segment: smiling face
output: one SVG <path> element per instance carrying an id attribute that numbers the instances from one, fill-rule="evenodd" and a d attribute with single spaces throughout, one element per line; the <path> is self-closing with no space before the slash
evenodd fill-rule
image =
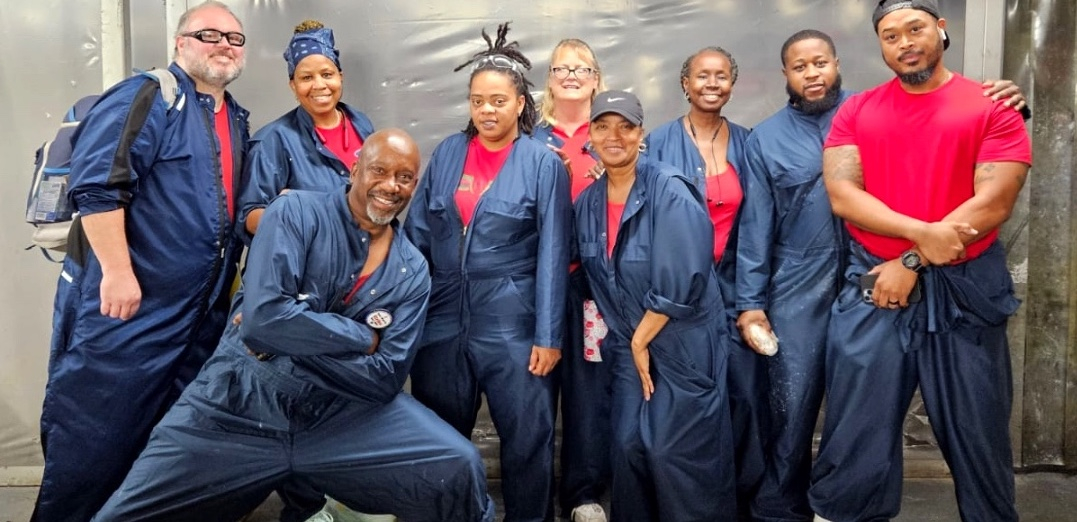
<path id="1" fill-rule="evenodd" d="M 217 43 L 206 43 L 190 36 L 177 36 L 175 40 L 176 63 L 197 81 L 218 88 L 223 88 L 240 76 L 245 64 L 245 47 L 238 47 L 230 45 L 226 37 Z M 206 29 L 215 29 L 222 32 L 242 32 L 242 26 L 231 13 L 219 7 L 208 6 L 191 13 L 186 25 L 179 33 L 188 33 Z"/>
<path id="2" fill-rule="evenodd" d="M 348 196 L 350 209 L 359 222 L 361 227 L 369 231 L 389 224 L 409 203 L 417 183 L 420 162 L 418 149 L 413 140 L 400 130 L 388 130 L 372 134 L 362 149 L 358 160 L 353 166 L 350 177 L 351 186 Z"/>
<path id="3" fill-rule="evenodd" d="M 555 103 L 559 101 L 567 101 L 592 100 L 598 87 L 600 74 L 594 61 L 583 55 L 575 48 L 568 46 L 561 46 L 555 54 L 548 73 L 547 82 Z M 555 69 L 565 70 L 566 77 L 559 79 Z"/>
<path id="4" fill-rule="evenodd" d="M 625 117 L 615 113 L 606 113 L 593 120 L 589 127 L 589 137 L 595 152 L 606 168 L 618 168 L 630 165 L 638 159 L 644 132 L 642 125 L 635 125 L 628 121 Z"/>
<path id="5" fill-rule="evenodd" d="M 519 118 L 525 106 L 524 96 L 517 91 L 510 73 L 496 70 L 484 70 L 475 74 L 470 81 L 469 103 L 471 120 L 477 130 L 479 139 L 486 148 L 496 150 L 508 145 L 518 136 Z"/>
<path id="6" fill-rule="evenodd" d="M 734 80 L 733 66 L 729 59 L 722 53 L 711 50 L 706 50 L 696 55 L 691 61 L 688 68 L 686 77 L 682 78 L 682 87 L 692 107 L 702 112 L 720 112 L 731 96 Z"/>
<path id="7" fill-rule="evenodd" d="M 927 82 L 939 67 L 941 62 L 944 48 L 942 33 L 946 25 L 946 19 L 936 19 L 930 13 L 917 9 L 898 9 L 881 18 L 878 25 L 878 34 L 883 57 L 888 67 L 892 69 L 905 84 L 920 85 Z"/>
<path id="8" fill-rule="evenodd" d="M 784 56 L 783 74 L 787 82 L 787 91 L 795 106 L 810 114 L 817 114 L 825 112 L 837 104 L 841 83 L 839 61 L 834 55 L 834 51 L 826 41 L 816 38 L 809 38 L 790 44 Z"/>
<path id="9" fill-rule="evenodd" d="M 342 94 L 342 88 L 343 74 L 329 57 L 319 54 L 312 54 L 303 58 L 297 65 L 292 79 L 289 84 L 299 103 L 315 120 L 330 115 L 335 111 Z"/>

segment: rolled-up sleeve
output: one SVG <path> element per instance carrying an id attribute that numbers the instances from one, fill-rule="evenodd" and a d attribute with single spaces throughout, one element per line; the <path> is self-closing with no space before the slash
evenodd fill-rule
<path id="1" fill-rule="evenodd" d="M 252 142 L 245 161 L 237 207 L 237 232 L 249 242 L 251 236 L 246 230 L 247 215 L 253 210 L 266 208 L 288 185 L 288 159 L 280 140 L 274 137 L 256 138 Z"/>
<path id="2" fill-rule="evenodd" d="M 668 176 L 656 183 L 657 192 L 649 197 L 653 208 L 654 235 L 652 241 L 651 275 L 652 287 L 647 294 L 643 303 L 646 308 L 674 319 L 683 319 L 691 316 L 698 310 L 699 302 L 713 270 L 713 227 L 705 211 L 696 200 L 686 179 L 678 176 Z"/>
<path id="3" fill-rule="evenodd" d="M 75 134 L 71 163 L 72 167 L 68 190 L 68 196 L 75 208 L 84 216 L 126 207 L 137 192 L 140 176 L 149 172 L 165 129 L 167 107 L 160 95 L 157 81 L 136 77 L 119 84 L 104 94 L 88 113 Z"/>

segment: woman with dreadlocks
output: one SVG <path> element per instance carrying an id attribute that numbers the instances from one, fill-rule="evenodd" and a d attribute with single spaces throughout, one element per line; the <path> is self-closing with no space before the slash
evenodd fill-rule
<path id="1" fill-rule="evenodd" d="M 531 63 L 519 50 L 517 42 L 507 42 L 508 23 L 500 25 L 493 40 L 483 31 L 488 47 L 455 70 L 470 67 L 469 94 L 470 119 L 464 132 L 450 136 L 436 147 L 414 196 L 405 225 L 409 237 L 429 261 L 433 284 L 422 345 L 412 369 L 412 394 L 466 436 L 471 436 L 480 402 L 480 393 L 484 393 L 501 442 L 501 473 L 507 521 L 542 521 L 552 519 L 555 384 L 551 372 L 559 360 L 566 297 L 572 215 L 568 176 L 558 156 L 532 136 L 536 112 L 524 73 Z"/>

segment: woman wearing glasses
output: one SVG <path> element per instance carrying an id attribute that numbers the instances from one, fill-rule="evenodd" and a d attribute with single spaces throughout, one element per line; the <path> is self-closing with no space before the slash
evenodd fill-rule
<path id="1" fill-rule="evenodd" d="M 482 31 L 489 47 L 456 70 L 470 65 L 469 95 L 470 119 L 464 132 L 450 136 L 437 146 L 419 183 L 404 226 L 409 237 L 430 262 L 432 290 L 422 345 L 412 369 L 412 394 L 469 438 L 472 432 L 483 393 L 501 441 L 501 475 L 507 521 L 544 521 L 552 517 L 555 386 L 551 373 L 560 358 L 570 246 L 571 208 L 568 177 L 558 156 L 531 136 L 536 112 L 524 72 L 531 64 L 514 43 L 507 43 L 508 24 L 502 24 L 493 40 Z"/>
<path id="2" fill-rule="evenodd" d="M 327 192 L 343 188 L 348 182 L 350 170 L 364 142 L 375 129 L 366 115 L 340 101 L 343 89 L 343 74 L 332 31 L 316 21 L 308 20 L 298 25 L 283 55 L 288 67 L 289 86 L 300 105 L 261 129 L 252 138 L 239 198 L 238 224 L 240 235 L 248 238 L 256 232 L 263 210 L 275 197 L 287 190 L 298 189 Z"/>
<path id="3" fill-rule="evenodd" d="M 687 175 L 704 199 L 705 207 L 711 220 L 714 243 L 713 257 L 726 312 L 722 317 L 734 339 L 730 350 L 729 393 L 736 460 L 738 506 L 744 514 L 763 477 L 765 462 L 764 444 L 769 422 L 765 360 L 740 340 L 739 331 L 735 326 L 736 226 L 745 185 L 747 164 L 744 144 L 750 131 L 722 117 L 722 110 L 731 97 L 738 74 L 737 64 L 729 52 L 719 47 L 706 47 L 689 56 L 683 63 L 680 75 L 681 88 L 689 105 L 687 114 L 657 128 L 645 139 L 647 155 L 676 167 Z"/>
<path id="4" fill-rule="evenodd" d="M 734 521 L 734 476 L 728 403 L 725 385 L 729 336 L 726 323 L 712 319 L 724 313 L 713 265 L 712 226 L 699 202 L 700 194 L 679 170 L 639 153 L 644 134 L 642 106 L 633 93 L 609 90 L 598 96 L 591 108 L 590 140 L 607 173 L 583 192 L 576 203 L 576 234 L 582 265 L 596 301 L 609 327 L 602 355 L 608 356 L 612 378 L 612 470 L 611 519 L 618 521 Z"/>
<path id="5" fill-rule="evenodd" d="M 584 297 L 590 295 L 585 278 L 577 263 L 572 263 L 560 374 L 562 439 L 560 456 L 561 474 L 559 497 L 561 512 L 574 522 L 605 522 L 606 516 L 599 502 L 609 482 L 609 364 L 602 364 L 601 343 L 605 327 L 593 301 Z M 597 59 L 587 42 L 577 39 L 564 39 L 554 48 L 534 136 L 544 142 L 568 162 L 573 201 L 592 182 L 587 172 L 597 163 L 589 147 L 588 129 L 591 104 L 598 93 L 606 89 Z"/>

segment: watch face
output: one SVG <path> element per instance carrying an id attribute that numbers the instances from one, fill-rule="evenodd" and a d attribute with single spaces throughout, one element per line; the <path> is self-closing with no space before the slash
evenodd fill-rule
<path id="1" fill-rule="evenodd" d="M 914 270 L 918 270 L 921 266 L 921 260 L 918 254 L 910 251 L 903 254 L 901 258 L 902 263 L 906 268 Z"/>

